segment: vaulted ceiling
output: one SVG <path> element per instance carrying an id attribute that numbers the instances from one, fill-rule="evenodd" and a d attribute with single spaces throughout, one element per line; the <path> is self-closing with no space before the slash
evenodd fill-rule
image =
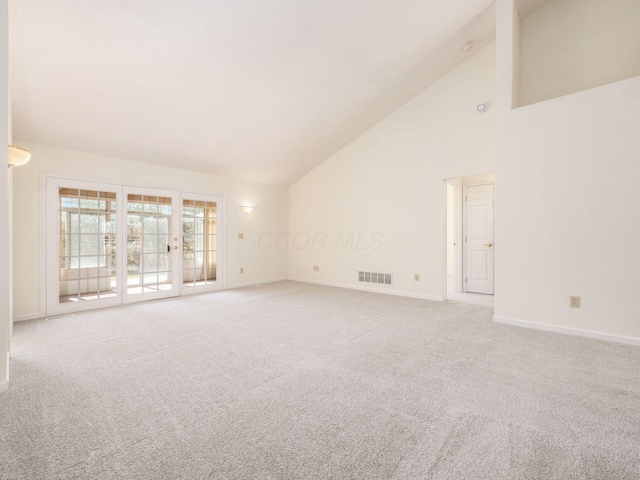
<path id="1" fill-rule="evenodd" d="M 285 185 L 292 183 L 411 98 L 465 58 L 460 46 L 467 40 L 475 40 L 478 48 L 493 38 L 494 16 L 488 9 L 493 0 L 193 0 L 12 0 L 10 4 L 10 73 L 14 138 L 90 152 Z"/>

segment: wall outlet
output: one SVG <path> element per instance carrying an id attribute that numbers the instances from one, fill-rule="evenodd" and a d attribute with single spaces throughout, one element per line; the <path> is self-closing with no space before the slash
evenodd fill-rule
<path id="1" fill-rule="evenodd" d="M 416 281 L 420 281 L 420 276 L 419 274 L 415 274 L 414 276 L 414 280 Z"/>
<path id="2" fill-rule="evenodd" d="M 580 308 L 580 297 L 578 296 L 570 296 L 570 307 L 573 308 Z"/>
<path id="3" fill-rule="evenodd" d="M 313 266 L 313 270 L 315 271 L 319 271 L 319 266 Z"/>
<path id="4" fill-rule="evenodd" d="M 238 236 L 239 239 L 244 239 L 244 235 L 243 233 L 239 233 Z"/>
<path id="5" fill-rule="evenodd" d="M 241 267 L 240 270 L 240 274 L 243 274 L 244 272 L 244 268 Z"/>

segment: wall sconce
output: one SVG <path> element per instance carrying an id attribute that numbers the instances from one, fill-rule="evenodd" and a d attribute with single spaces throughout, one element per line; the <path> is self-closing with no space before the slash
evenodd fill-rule
<path id="1" fill-rule="evenodd" d="M 248 214 L 249 213 L 253 210 L 253 206 L 248 205 L 244 205 L 242 206 L 241 207 L 242 211 L 244 214 Z"/>
<path id="2" fill-rule="evenodd" d="M 21 148 L 9 145 L 8 148 L 8 167 L 21 166 L 25 164 L 29 161 L 31 157 L 31 153 Z"/>

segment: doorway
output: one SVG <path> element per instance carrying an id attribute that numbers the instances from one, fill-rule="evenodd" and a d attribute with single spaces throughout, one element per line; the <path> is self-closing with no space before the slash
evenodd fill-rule
<path id="1" fill-rule="evenodd" d="M 444 183 L 445 193 L 445 239 L 444 298 L 483 304 L 492 305 L 494 290 L 494 256 L 495 244 L 493 236 L 494 182 L 494 174 L 446 179 Z"/>
<path id="2" fill-rule="evenodd" d="M 46 180 L 46 270 L 45 278 L 46 315 L 54 315 L 220 289 L 224 286 L 221 276 L 222 242 L 218 240 L 222 223 L 223 200 L 221 196 L 187 193 L 48 176 Z"/>

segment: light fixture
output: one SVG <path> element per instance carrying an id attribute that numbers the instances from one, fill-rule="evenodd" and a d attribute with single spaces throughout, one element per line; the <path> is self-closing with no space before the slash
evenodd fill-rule
<path id="1" fill-rule="evenodd" d="M 242 206 L 241 207 L 242 211 L 244 214 L 248 214 L 249 213 L 253 210 L 253 206 L 248 205 L 244 205 Z"/>
<path id="2" fill-rule="evenodd" d="M 462 48 L 463 52 L 467 53 L 471 51 L 472 50 L 474 45 L 473 41 L 469 41 L 463 45 Z"/>
<path id="3" fill-rule="evenodd" d="M 482 103 L 477 106 L 477 112 L 479 113 L 483 113 L 485 112 L 487 108 L 486 104 Z"/>
<path id="4" fill-rule="evenodd" d="M 31 157 L 31 153 L 21 148 L 9 145 L 8 148 L 8 164 L 9 168 L 16 166 L 21 166 L 25 164 L 29 161 Z"/>

